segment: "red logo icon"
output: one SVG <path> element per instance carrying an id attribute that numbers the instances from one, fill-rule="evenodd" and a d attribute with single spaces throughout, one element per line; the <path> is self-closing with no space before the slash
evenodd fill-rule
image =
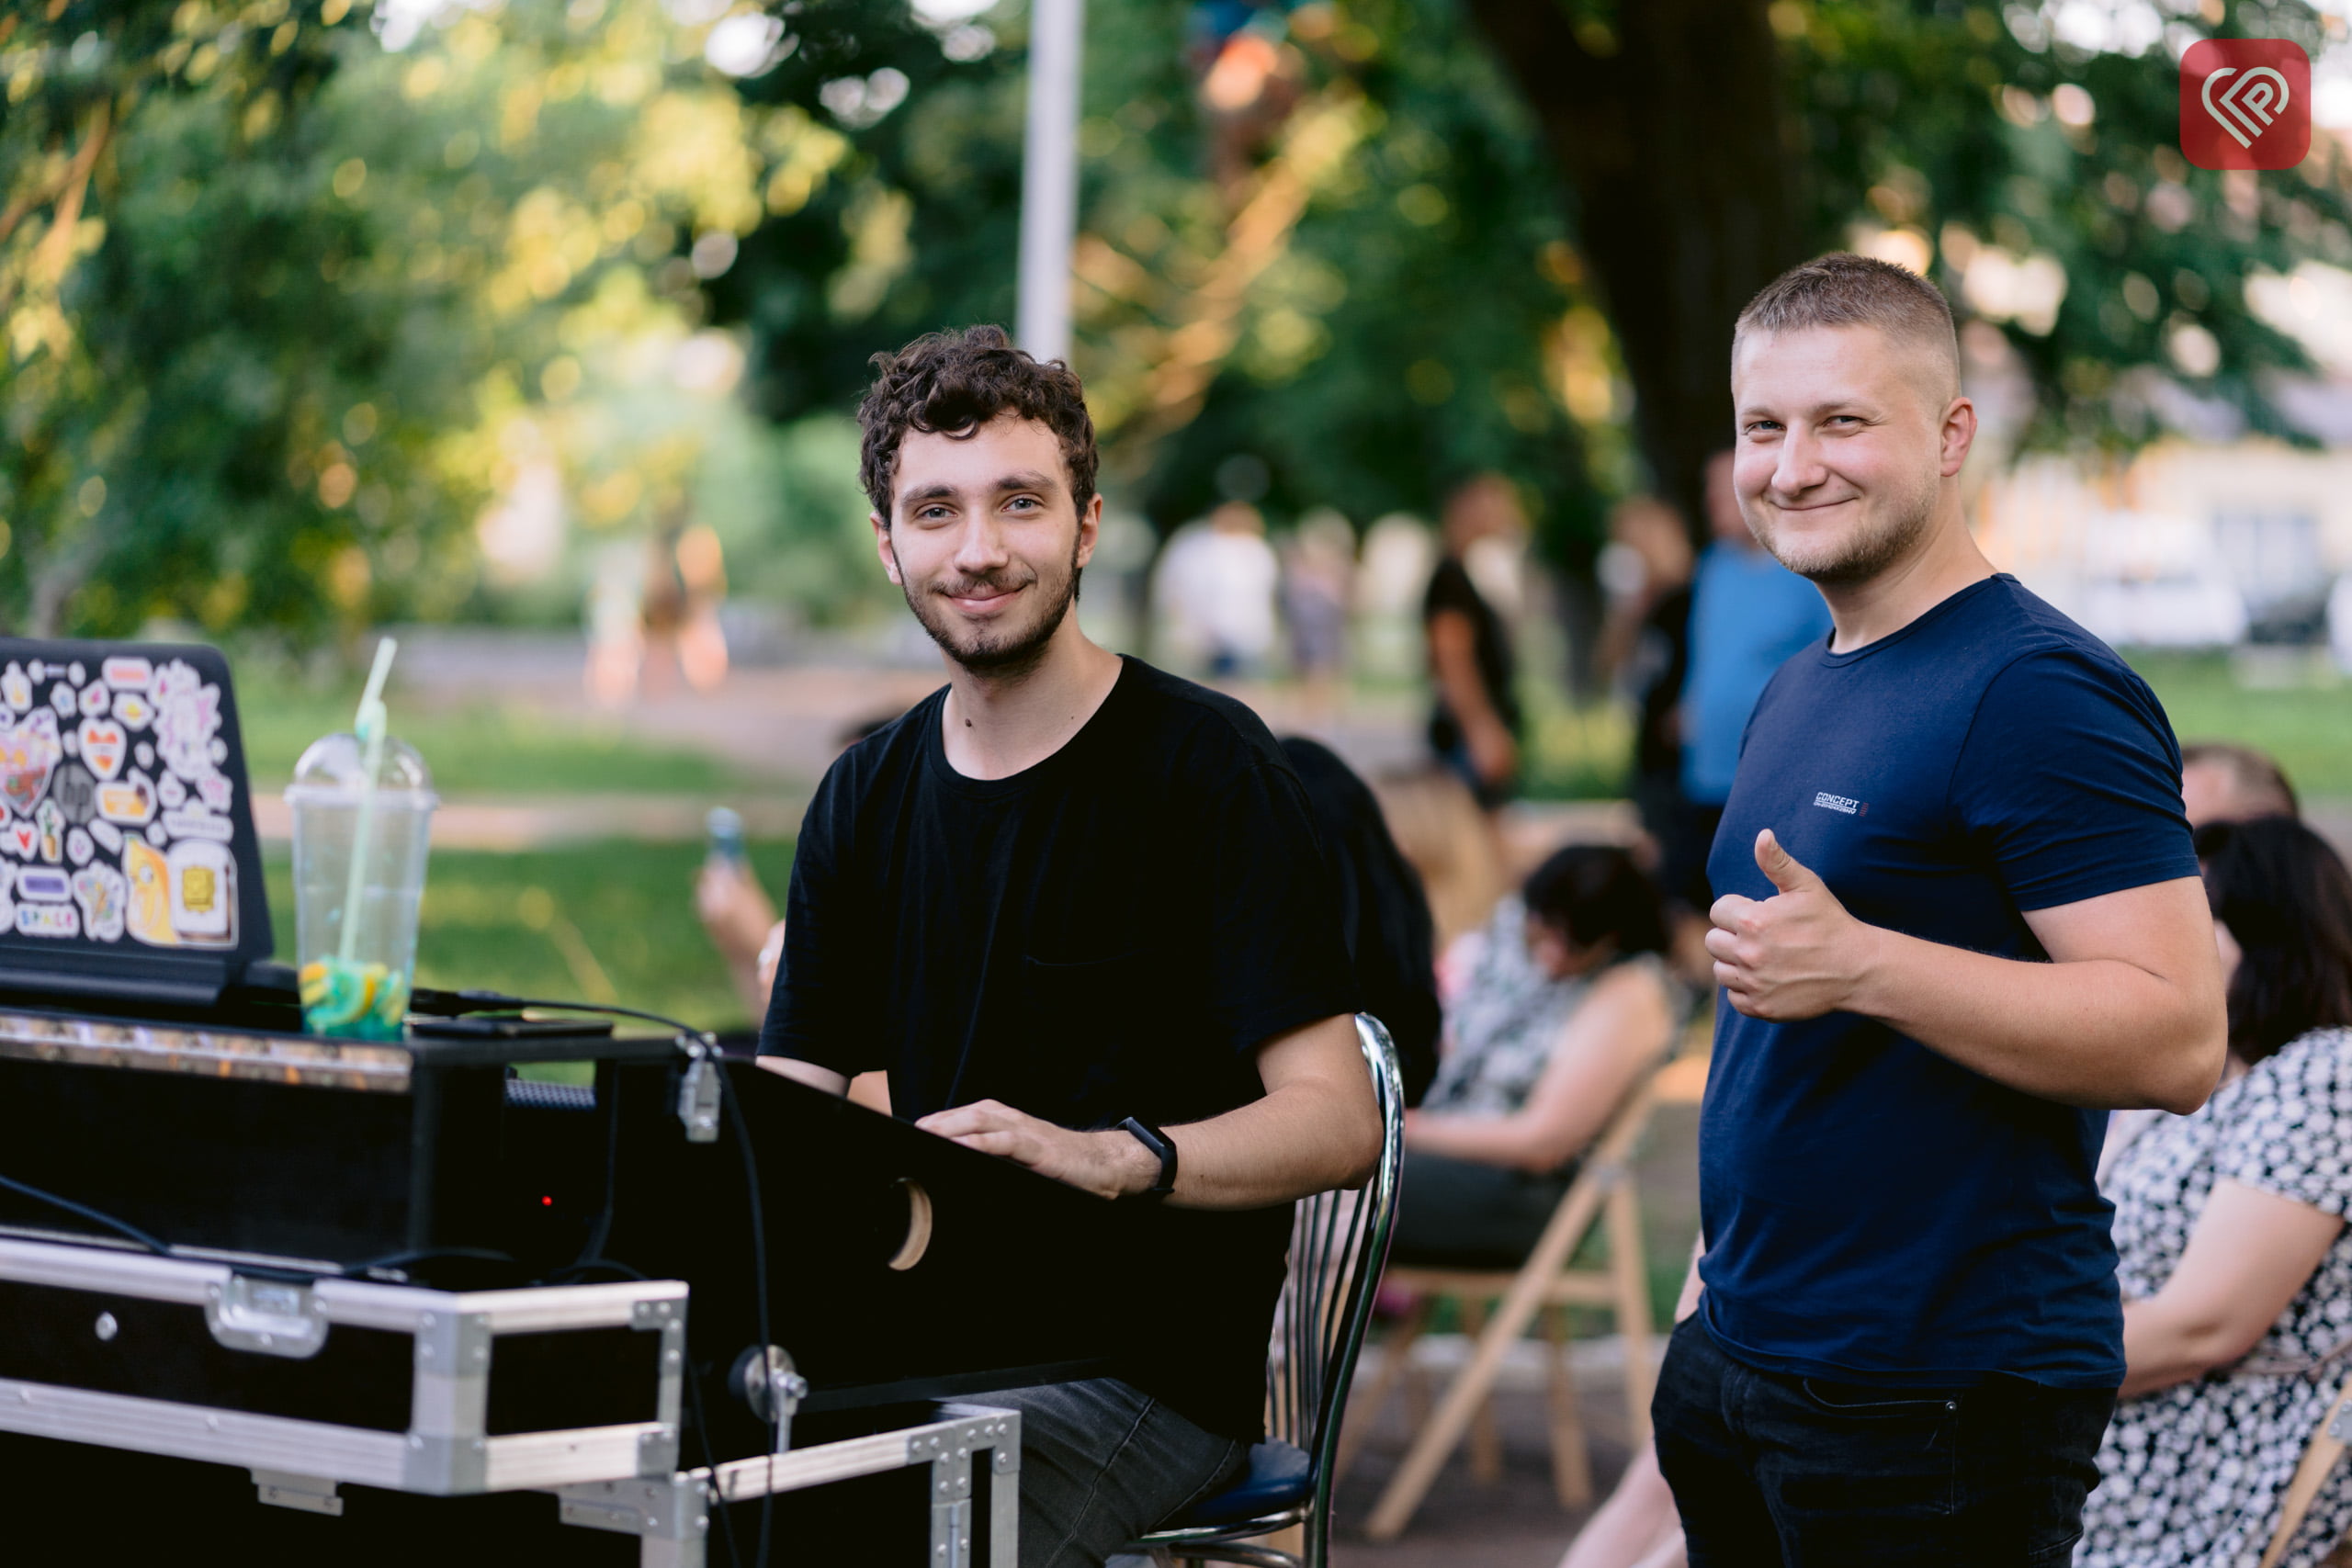
<path id="1" fill-rule="evenodd" d="M 2188 47 L 2180 62 L 2180 148 L 2189 163 L 2206 169 L 2281 170 L 2298 165 L 2309 153 L 2311 140 L 2311 62 L 2303 48 L 2289 39 L 2203 39 Z"/>

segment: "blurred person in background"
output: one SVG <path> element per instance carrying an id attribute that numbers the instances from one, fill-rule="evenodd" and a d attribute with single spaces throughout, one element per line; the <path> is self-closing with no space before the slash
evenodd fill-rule
<path id="1" fill-rule="evenodd" d="M 1688 973 L 1704 976 L 1705 914 L 1714 897 L 1707 877 L 1707 860 L 1734 779 L 1749 716 L 1774 671 L 1798 650 L 1827 638 L 1831 616 L 1817 590 L 1759 547 L 1744 516 L 1733 480 L 1733 452 L 1727 449 L 1710 459 L 1704 497 L 1712 540 L 1696 563 L 1689 617 L 1688 668 L 1679 704 L 1680 805 L 1664 844 L 1661 873 L 1677 926 L 1679 956 Z"/>
<path id="2" fill-rule="evenodd" d="M 1282 557 L 1282 601 L 1293 673 L 1302 684 L 1302 705 L 1309 723 L 1325 720 L 1335 711 L 1346 671 L 1349 622 L 1356 566 L 1354 532 L 1344 516 L 1325 507 L 1303 517 L 1290 537 Z"/>
<path id="3" fill-rule="evenodd" d="M 2233 743 L 2210 741 L 2184 744 L 2182 785 L 2185 812 L 2193 829 L 2213 821 L 2249 819 L 2267 816 L 2301 817 L 2298 796 L 2277 761 L 2257 749 Z"/>
<path id="4" fill-rule="evenodd" d="M 1367 1010 L 1386 1027 L 1397 1050 L 1407 1104 L 1419 1104 L 1437 1070 L 1441 1026 L 1432 919 L 1420 878 L 1391 834 L 1381 807 L 1369 786 L 1331 750 L 1310 738 L 1288 737 L 1279 743 L 1305 789 L 1310 813 L 1340 883 L 1343 937 Z"/>
<path id="5" fill-rule="evenodd" d="M 1220 504 L 1204 522 L 1189 525 L 1168 541 L 1155 580 L 1153 600 L 1170 648 L 1198 663 L 1214 681 L 1263 673 L 1276 641 L 1280 563 L 1266 538 L 1262 515 L 1247 501 L 1230 500 Z"/>
<path id="6" fill-rule="evenodd" d="M 1521 773 L 1521 715 L 1515 688 L 1516 664 L 1508 627 L 1478 587 L 1467 564 L 1472 549 L 1484 540 L 1515 540 L 1526 533 L 1526 518 L 1515 490 L 1506 478 L 1487 472 L 1456 488 L 1446 502 L 1441 535 L 1441 554 L 1424 596 L 1422 619 L 1434 700 L 1428 733 L 1433 754 L 1464 780 L 1482 807 L 1491 813 L 1511 796 Z"/>
<path id="7" fill-rule="evenodd" d="M 2352 874 L 2326 841 L 2291 818 L 2273 816 L 2206 827 L 2196 840 L 2228 981 L 2229 1057 L 2222 1084 L 2199 1110 L 2112 1132 L 2101 1191 L 2112 1202 L 2127 1368 L 2118 1407 L 2098 1454 L 2101 1481 L 2086 1506 L 2075 1568 L 2234 1568 L 2256 1562 L 2275 1529 L 2299 1459 L 2344 1382 L 2352 1338 L 2352 1240 L 2344 1221 L 2352 1201 Z M 2281 1568 L 2311 1568 L 2352 1529 L 2352 1471 L 2338 1465 L 2320 1489 Z"/>
<path id="8" fill-rule="evenodd" d="M 1660 866 L 1663 850 L 1678 829 L 1682 800 L 1679 704 L 1689 671 L 1689 630 L 1694 557 L 1680 513 L 1652 497 L 1636 497 L 1617 506 L 1611 518 L 1611 545 L 1604 553 L 1603 580 L 1611 598 L 1597 651 L 1600 669 L 1616 686 L 1636 716 L 1631 789 L 1653 867 Z"/>
<path id="9" fill-rule="evenodd" d="M 1407 1114 L 1405 1165 L 1392 1258 L 1438 1267 L 1515 1268 L 1523 1262 L 1572 1180 L 1577 1157 L 1644 1072 L 1667 1053 L 1680 1012 L 1678 990 L 1663 962 L 1667 933 L 1657 890 L 1624 848 L 1575 844 L 1553 853 L 1464 944 L 1445 995 L 1446 1046 L 1436 1079 L 1421 1107 Z"/>
<path id="10" fill-rule="evenodd" d="M 1436 949 L 1442 976 L 1447 955 L 1460 938 L 1482 927 L 1510 886 L 1499 841 L 1469 791 L 1453 772 L 1432 767 L 1382 774 L 1373 786 L 1394 840 L 1422 882 L 1434 924 Z"/>

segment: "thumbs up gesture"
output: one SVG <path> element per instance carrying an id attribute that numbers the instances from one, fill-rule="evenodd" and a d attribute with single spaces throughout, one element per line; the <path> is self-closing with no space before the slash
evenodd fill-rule
<path id="1" fill-rule="evenodd" d="M 1756 863 L 1778 892 L 1763 901 L 1728 894 L 1713 904 L 1705 944 L 1714 962 L 1714 976 L 1736 1009 L 1747 1015 L 1778 1022 L 1807 1019 L 1845 1008 L 1860 976 L 1870 929 L 1847 911 L 1817 875 L 1781 847 L 1770 829 L 1760 831 L 1755 844 Z"/>

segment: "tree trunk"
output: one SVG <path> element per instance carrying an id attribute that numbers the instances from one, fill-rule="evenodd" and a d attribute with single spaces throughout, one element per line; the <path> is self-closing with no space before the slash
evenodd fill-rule
<path id="1" fill-rule="evenodd" d="M 1615 7 L 1613 39 L 1574 22 L 1562 0 L 1467 0 L 1471 12 L 1532 108 L 1573 193 L 1578 250 L 1597 276 L 1636 396 L 1636 435 L 1662 496 L 1681 510 L 1696 538 L 1704 539 L 1703 472 L 1707 458 L 1733 438 L 1728 368 L 1731 326 L 1752 294 L 1802 255 L 1778 87 L 1774 43 L 1764 0 L 1631 0 Z"/>

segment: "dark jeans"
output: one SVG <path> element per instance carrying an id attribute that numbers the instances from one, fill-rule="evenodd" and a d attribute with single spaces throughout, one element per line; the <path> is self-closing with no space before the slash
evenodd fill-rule
<path id="1" fill-rule="evenodd" d="M 1760 1371 L 1724 1356 L 1696 1316 L 1677 1326 L 1652 1404 L 1658 1459 L 1684 1524 L 1690 1568 L 2040 1568 L 2070 1563 L 2086 1498 L 2098 1478 L 2094 1458 L 2115 1401 L 2111 1392 L 2055 1389 L 2005 1376 L 1952 1390 L 1887 1389 Z"/>
<path id="2" fill-rule="evenodd" d="M 1247 1458 L 1247 1444 L 1207 1432 L 1170 1407 L 1118 1380 L 1102 1379 L 989 1393 L 974 1399 L 979 1404 L 1017 1409 L 1023 1416 L 1020 1568 L 1100 1568 L 1116 1550 L 1236 1479 Z"/>

